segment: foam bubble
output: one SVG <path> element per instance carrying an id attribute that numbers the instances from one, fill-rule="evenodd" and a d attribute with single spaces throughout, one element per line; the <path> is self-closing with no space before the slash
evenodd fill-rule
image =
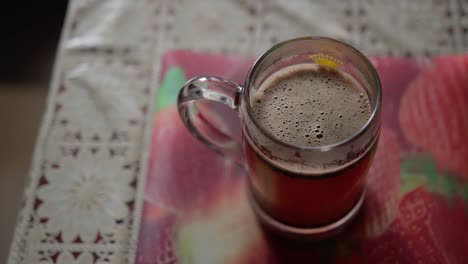
<path id="1" fill-rule="evenodd" d="M 288 67 L 270 76 L 260 87 L 254 97 L 252 105 L 254 115 L 258 122 L 273 134 L 289 144 L 314 146 L 334 143 L 348 137 L 363 126 L 369 117 L 370 109 L 369 100 L 358 83 L 348 75 L 335 70 L 323 69 L 313 64 L 304 64 Z"/>

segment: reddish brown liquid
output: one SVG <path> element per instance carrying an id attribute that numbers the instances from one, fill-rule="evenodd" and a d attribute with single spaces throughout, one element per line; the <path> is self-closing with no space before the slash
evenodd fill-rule
<path id="1" fill-rule="evenodd" d="M 346 215 L 358 201 L 364 190 L 365 184 L 365 176 L 370 166 L 376 144 L 362 157 L 353 164 L 341 170 L 327 174 L 309 176 L 286 171 L 272 165 L 255 152 L 246 139 L 244 139 L 244 147 L 250 174 L 249 178 L 252 192 L 255 200 L 265 212 L 274 218 L 284 223 L 299 227 L 311 227 L 318 226 L 336 221 Z"/>
<path id="2" fill-rule="evenodd" d="M 369 119 L 371 107 L 365 91 L 352 77 L 341 71 L 310 64 L 302 64 L 288 67 L 270 76 L 253 95 L 252 110 L 257 123 L 279 141 L 298 147 L 319 147 L 339 142 L 357 133 Z M 267 154 L 259 155 L 244 137 L 244 147 L 250 171 L 250 183 L 254 199 L 267 214 L 284 223 L 299 227 L 314 227 L 334 222 L 342 218 L 356 205 L 364 191 L 366 174 L 371 162 L 375 146 L 371 146 L 363 156 L 346 153 L 350 158 L 343 163 L 350 164 L 338 170 L 331 168 L 312 172 L 301 169 L 302 164 L 286 163 L 280 168 L 264 158 Z M 321 166 L 318 159 L 316 165 Z"/>

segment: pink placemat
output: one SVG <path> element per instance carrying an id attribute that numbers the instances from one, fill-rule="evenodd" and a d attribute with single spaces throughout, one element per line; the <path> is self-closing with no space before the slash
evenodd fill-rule
<path id="1" fill-rule="evenodd" d="M 468 135 L 468 56 L 452 56 L 418 59 L 396 58 L 371 58 L 383 83 L 382 133 L 375 159 L 368 176 L 368 192 L 362 212 L 352 227 L 339 237 L 312 243 L 292 243 L 273 238 L 260 230 L 246 199 L 243 172 L 231 161 L 222 157 L 195 139 L 184 127 L 178 116 L 175 103 L 179 89 L 186 80 L 198 75 L 215 75 L 242 83 L 252 61 L 233 56 L 177 51 L 168 51 L 162 58 L 161 84 L 156 101 L 156 109 L 143 215 L 136 263 L 321 263 L 468 263 L 468 145 L 466 139 Z M 236 136 L 240 132 L 232 112 L 221 129 Z"/>

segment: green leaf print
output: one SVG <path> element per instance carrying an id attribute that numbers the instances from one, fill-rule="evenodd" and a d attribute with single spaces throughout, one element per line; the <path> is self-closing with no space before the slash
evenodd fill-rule
<path id="1" fill-rule="evenodd" d="M 459 196 L 466 202 L 468 202 L 468 183 L 463 182 L 451 172 L 441 171 L 437 169 L 436 162 L 430 154 L 426 154 L 413 154 L 405 157 L 402 162 L 401 167 L 401 173 L 402 181 L 401 194 L 403 195 L 423 185 L 427 186 L 429 191 L 442 195 L 450 201 L 453 201 L 455 197 Z"/>
<path id="2" fill-rule="evenodd" d="M 182 69 L 176 66 L 173 66 L 167 71 L 161 84 L 158 90 L 156 98 L 156 107 L 155 105 L 156 113 L 167 107 L 176 104 L 178 94 L 182 86 L 185 84 L 186 80 L 184 72 Z"/>

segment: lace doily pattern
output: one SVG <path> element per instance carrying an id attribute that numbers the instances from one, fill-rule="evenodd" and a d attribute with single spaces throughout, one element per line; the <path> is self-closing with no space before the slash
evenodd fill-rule
<path id="1" fill-rule="evenodd" d="M 252 55 L 252 48 L 257 40 L 254 36 L 256 35 L 256 24 L 259 19 L 257 11 L 259 5 L 254 2 L 241 4 L 235 1 L 194 1 L 181 0 L 177 1 L 168 1 L 166 13 L 161 15 L 164 16 L 164 23 L 158 26 L 164 31 L 165 39 L 164 48 L 194 49 L 202 51 L 225 52 L 231 52 L 248 56 Z"/>
<path id="2" fill-rule="evenodd" d="M 358 43 L 365 50 L 372 54 L 382 54 L 404 56 L 426 56 L 459 52 L 466 49 L 463 44 L 460 33 L 460 25 L 458 1 L 454 0 L 444 1 L 429 1 L 421 0 L 409 1 L 405 0 L 389 1 L 378 1 L 366 0 L 356 11 L 358 15 L 355 31 L 359 34 Z"/>
<path id="3" fill-rule="evenodd" d="M 385 1 L 370 0 L 342 1 L 338 0 L 288 1 L 208 0 L 202 1 L 172 0 L 73 0 L 69 6 L 55 65 L 47 107 L 36 148 L 23 203 L 9 257 L 9 263 L 133 263 L 139 227 L 150 135 L 152 104 L 156 90 L 160 55 L 166 49 L 190 49 L 200 51 L 234 53 L 249 57 L 257 56 L 277 42 L 298 36 L 313 35 L 325 35 L 346 41 L 372 55 L 418 56 L 465 52 L 468 48 L 468 2 L 461 0 L 407 0 Z"/>
<path id="4" fill-rule="evenodd" d="M 9 258 L 9 263 L 129 263 L 134 259 L 141 212 L 141 195 L 144 184 L 145 155 L 142 149 L 148 136 L 145 132 L 152 102 L 151 98 L 156 70 L 154 60 L 156 56 L 159 20 L 154 13 L 162 7 L 158 1 L 143 1 L 108 0 L 104 1 L 72 1 L 69 7 L 61 40 L 45 117 L 38 141 L 24 201 Z"/>
<path id="5" fill-rule="evenodd" d="M 370 55 L 411 56 L 425 56 L 464 52 L 468 50 L 468 3 L 462 0 L 437 0 L 433 1 L 417 0 L 399 0 L 393 1 L 371 0 L 342 1 L 336 0 L 302 0 L 289 2 L 273 0 L 250 1 L 244 0 L 220 1 L 213 0 L 201 1 L 178 0 L 171 2 L 162 30 L 167 34 L 167 47 L 195 49 L 199 51 L 224 51 L 247 55 L 256 56 L 278 42 L 299 36 L 318 35 L 328 36 L 349 42 Z"/>

